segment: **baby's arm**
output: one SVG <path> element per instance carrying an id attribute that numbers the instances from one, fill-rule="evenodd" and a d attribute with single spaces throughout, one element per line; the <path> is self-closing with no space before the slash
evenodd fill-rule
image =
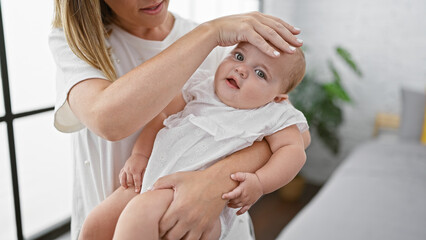
<path id="1" fill-rule="evenodd" d="M 177 95 L 169 105 L 145 126 L 141 132 L 133 147 L 131 155 L 120 172 L 120 176 L 119 176 L 121 185 L 126 188 L 130 185 L 135 185 L 135 192 L 139 192 L 141 188 L 144 171 L 147 165 L 149 157 L 150 157 L 155 139 L 158 132 L 164 127 L 163 122 L 167 117 L 182 110 L 186 104 L 181 94 Z"/>
<path id="2" fill-rule="evenodd" d="M 240 182 L 239 186 L 230 192 L 223 195 L 222 198 L 226 199 L 230 199 L 228 206 L 235 208 L 241 208 L 236 214 L 241 214 L 245 212 L 263 195 L 274 191 L 290 182 L 298 173 L 306 161 L 306 155 L 304 149 L 304 142 L 301 134 L 297 126 L 293 125 L 266 137 L 265 137 L 273 153 L 268 162 L 261 168 L 254 173 L 247 173 L 239 172 L 231 175 L 231 178 L 236 181 Z"/>

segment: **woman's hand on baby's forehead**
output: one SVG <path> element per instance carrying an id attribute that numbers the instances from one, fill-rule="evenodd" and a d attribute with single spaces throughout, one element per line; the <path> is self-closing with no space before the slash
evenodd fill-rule
<path id="1" fill-rule="evenodd" d="M 251 13 L 228 16 L 216 19 L 206 23 L 209 26 L 213 26 L 217 31 L 217 44 L 221 46 L 231 46 L 241 42 L 249 42 L 267 54 L 273 57 L 276 57 L 280 55 L 280 51 L 288 53 L 293 53 L 296 47 L 302 46 L 303 41 L 294 36 L 300 33 L 300 29 L 296 28 L 282 20 L 276 17 L 257 12 L 253 12 Z"/>

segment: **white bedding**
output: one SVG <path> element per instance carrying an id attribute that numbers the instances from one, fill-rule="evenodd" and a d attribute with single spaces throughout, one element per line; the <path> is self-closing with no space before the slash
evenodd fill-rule
<path id="1" fill-rule="evenodd" d="M 418 143 L 384 143 L 373 141 L 358 147 L 338 168 L 316 196 L 290 223 L 281 233 L 277 239 L 282 240 L 308 240 L 312 239 L 327 240 L 342 240 L 379 239 L 394 240 L 406 239 L 415 240 L 426 240 L 426 147 Z"/>

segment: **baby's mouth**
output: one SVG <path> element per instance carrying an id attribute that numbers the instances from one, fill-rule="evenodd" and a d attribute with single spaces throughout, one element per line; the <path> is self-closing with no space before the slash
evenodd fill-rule
<path id="1" fill-rule="evenodd" d="M 236 81 L 232 78 L 226 78 L 226 82 L 231 88 L 240 89 Z"/>

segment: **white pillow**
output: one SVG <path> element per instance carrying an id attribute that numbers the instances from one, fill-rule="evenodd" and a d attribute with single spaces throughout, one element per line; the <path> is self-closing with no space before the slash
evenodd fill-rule
<path id="1" fill-rule="evenodd" d="M 420 141 L 424 121 L 426 101 L 426 93 L 425 95 L 426 88 L 426 84 L 422 83 L 423 87 L 419 86 L 407 86 L 409 85 L 402 86 L 402 104 L 401 117 L 399 131 L 399 135 L 400 139 L 414 141 Z"/>

